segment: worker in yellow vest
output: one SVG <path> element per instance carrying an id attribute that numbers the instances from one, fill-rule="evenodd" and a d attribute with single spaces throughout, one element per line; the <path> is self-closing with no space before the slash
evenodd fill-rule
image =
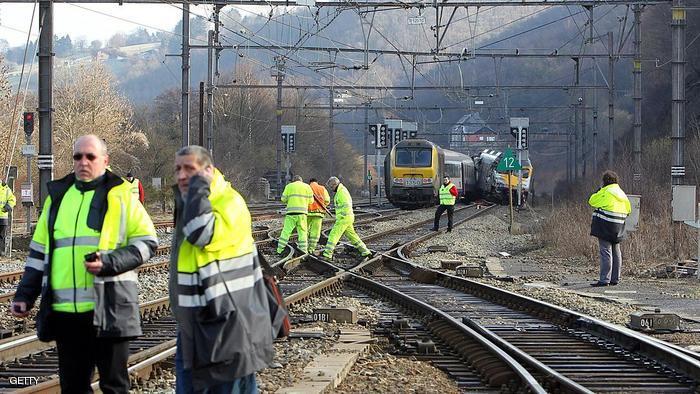
<path id="1" fill-rule="evenodd" d="M 326 188 L 318 183 L 315 178 L 311 178 L 309 184 L 313 193 L 313 201 L 309 206 L 309 211 L 307 217 L 309 237 L 309 245 L 308 249 L 311 254 L 315 250 L 320 237 L 322 226 L 322 221 L 326 214 L 327 208 L 330 203 L 330 196 Z"/>
<path id="2" fill-rule="evenodd" d="M 16 317 L 26 317 L 40 295 L 40 305 L 36 317 L 37 337 L 44 342 L 55 341 L 58 352 L 58 371 L 62 393 L 91 393 L 95 365 L 98 369 L 100 389 L 106 393 L 127 393 L 129 389 L 129 375 L 127 369 L 129 354 L 129 339 L 142 334 L 140 317 L 136 269 L 153 255 L 157 247 L 155 228 L 145 209 L 132 194 L 130 186 L 122 178 L 105 169 L 109 159 L 106 143 L 94 134 L 78 137 L 73 149 L 74 172 L 62 178 L 47 183 L 48 195 L 45 201 L 30 245 L 24 273 L 11 306 L 11 313 Z"/>
<path id="3" fill-rule="evenodd" d="M 141 181 L 137 178 L 135 178 L 131 172 L 127 172 L 125 179 L 131 184 L 131 189 L 133 194 L 137 197 L 139 201 L 143 204 L 145 200 L 145 195 L 143 187 Z"/>
<path id="4" fill-rule="evenodd" d="M 313 192 L 310 186 L 303 182 L 302 176 L 296 175 L 291 183 L 286 186 L 281 197 L 281 201 L 286 204 L 286 213 L 283 228 L 277 246 L 277 254 L 282 254 L 288 243 L 289 238 L 296 229 L 297 234 L 297 246 L 303 253 L 307 253 L 307 237 L 308 233 L 307 220 L 308 206 L 313 202 Z"/>
<path id="5" fill-rule="evenodd" d="M 363 258 L 369 258 L 372 254 L 360 238 L 354 228 L 354 220 L 353 203 L 350 193 L 337 177 L 330 177 L 326 184 L 330 190 L 335 191 L 334 202 L 336 220 L 327 240 L 322 256 L 328 260 L 332 259 L 333 253 L 336 245 L 344 234 L 351 243 L 358 251 Z"/>
<path id="6" fill-rule="evenodd" d="M 175 171 L 177 186 L 174 190 L 176 212 L 170 270 L 170 308 L 178 323 L 177 346 L 175 357 L 176 393 L 257 393 L 256 372 L 268 366 L 273 360 L 274 352 L 273 341 L 279 331 L 281 321 L 271 321 L 269 297 L 252 233 L 251 218 L 246 202 L 214 165 L 208 150 L 193 145 L 181 148 L 175 156 Z"/>
<path id="7" fill-rule="evenodd" d="M 444 176 L 442 185 L 439 190 L 439 200 L 440 204 L 435 213 L 433 231 L 438 231 L 440 218 L 443 213 L 447 210 L 448 224 L 447 232 L 452 232 L 453 222 L 454 207 L 458 195 L 458 191 L 455 185 L 451 181 L 449 176 Z"/>
<path id="8" fill-rule="evenodd" d="M 9 215 L 16 203 L 16 199 L 12 191 L 4 180 L 0 184 L 0 254 L 4 256 L 6 247 L 6 239 L 7 229 L 10 224 L 9 221 Z"/>

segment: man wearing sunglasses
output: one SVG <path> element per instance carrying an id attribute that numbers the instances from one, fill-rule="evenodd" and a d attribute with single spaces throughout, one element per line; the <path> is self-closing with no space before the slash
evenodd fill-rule
<path id="1" fill-rule="evenodd" d="M 26 317 L 40 294 L 41 300 L 36 318 L 37 335 L 41 341 L 55 341 L 58 351 L 61 391 L 67 393 L 89 393 L 95 366 L 99 370 L 100 389 L 106 393 L 126 393 L 130 389 L 127 369 L 128 339 L 141 335 L 136 268 L 152 257 L 158 244 L 153 223 L 142 205 L 132 193 L 130 184 L 108 170 L 109 159 L 106 144 L 96 135 L 85 135 L 76 140 L 73 151 L 74 172 L 62 178 L 48 183 L 48 193 L 32 239 L 24 273 L 11 306 L 11 313 L 17 317 Z"/>

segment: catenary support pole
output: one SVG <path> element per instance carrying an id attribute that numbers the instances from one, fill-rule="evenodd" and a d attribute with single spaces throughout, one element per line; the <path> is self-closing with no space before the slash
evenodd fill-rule
<path id="1" fill-rule="evenodd" d="M 575 96 L 573 105 L 574 113 L 574 148 L 573 165 L 574 171 L 573 176 L 574 182 L 578 181 L 579 173 L 580 150 L 579 110 L 580 104 L 579 97 L 580 91 L 575 88 Z M 580 86 L 580 58 L 574 58 L 575 66 L 575 86 Z"/>
<path id="2" fill-rule="evenodd" d="M 608 168 L 612 170 L 614 162 L 614 143 L 615 137 L 614 114 L 614 94 L 615 96 L 614 88 L 614 64 L 613 33 L 608 31 L 609 66 L 608 87 L 608 129 Z"/>
<path id="3" fill-rule="evenodd" d="M 190 99 L 189 95 L 190 87 L 190 46 L 189 48 L 190 26 L 189 22 L 190 20 L 189 9 L 190 5 L 187 1 L 182 4 L 182 51 L 181 56 L 182 80 L 181 84 L 182 98 L 181 118 L 182 146 L 186 146 L 190 144 Z"/>
<path id="4" fill-rule="evenodd" d="M 363 136 L 363 180 L 364 178 L 363 186 L 363 190 L 368 190 L 369 186 L 368 185 L 369 182 L 368 177 L 368 133 L 369 135 L 368 114 L 369 109 L 367 105 L 364 110 L 364 123 L 361 127 L 362 132 Z"/>
<path id="5" fill-rule="evenodd" d="M 213 156 L 213 89 L 214 91 L 213 82 L 213 63 L 214 31 L 209 29 L 208 34 L 208 40 L 207 63 L 207 140 L 207 149 Z"/>
<path id="6" fill-rule="evenodd" d="M 333 80 L 332 78 L 329 94 L 329 121 L 328 154 L 328 159 L 329 177 L 334 176 L 334 126 L 333 119 L 334 113 L 333 109 L 334 105 L 334 95 Z M 332 76 L 333 79 L 333 73 Z"/>
<path id="7" fill-rule="evenodd" d="M 674 0 L 672 8 L 672 97 L 672 165 L 671 169 L 673 185 L 680 185 L 684 183 L 685 172 L 684 157 L 685 121 L 686 121 L 685 108 L 686 103 L 685 96 L 685 73 L 686 11 L 684 8 L 684 0 Z"/>
<path id="8" fill-rule="evenodd" d="M 198 144 L 204 148 L 204 114 L 205 92 L 205 82 L 200 80 L 199 89 L 199 112 L 198 116 L 199 120 L 199 127 Z"/>
<path id="9" fill-rule="evenodd" d="M 285 62 L 284 57 L 280 56 L 275 57 L 276 65 L 276 74 L 275 76 L 277 84 L 276 118 L 276 129 L 277 133 L 275 145 L 276 149 L 276 174 L 277 196 L 280 197 L 282 193 L 281 163 L 282 153 L 282 117 L 283 113 L 282 106 L 282 85 L 284 78 L 284 68 Z"/>
<path id="10" fill-rule="evenodd" d="M 40 191 L 39 198 L 39 210 L 48 195 L 47 183 L 53 179 L 52 127 L 52 120 L 53 106 L 52 97 L 53 75 L 53 1 L 40 1 L 39 8 L 40 31 L 38 56 L 39 60 L 38 78 L 39 104 L 38 110 L 39 116 L 39 153 L 37 161 L 39 172 Z"/>
<path id="11" fill-rule="evenodd" d="M 634 116 L 633 120 L 634 140 L 633 146 L 634 162 L 634 169 L 633 174 L 634 188 L 637 193 L 641 193 L 641 187 L 640 183 L 642 175 L 642 160 L 641 156 L 642 152 L 642 71 L 641 48 L 641 6 L 637 4 L 633 7 L 634 15 L 634 39 L 633 43 L 634 49 L 633 72 L 633 86 Z"/>
<path id="12" fill-rule="evenodd" d="M 593 97 L 592 119 L 592 141 L 591 141 L 593 153 L 592 162 L 592 169 L 594 176 L 598 176 L 598 124 L 598 109 L 597 90 L 594 89 L 592 93 Z M 593 33 L 594 27 L 593 23 L 594 19 L 593 17 L 594 7 L 590 7 L 590 18 L 591 22 L 589 32 L 589 36 L 590 44 L 593 45 L 594 38 Z M 593 65 L 593 86 L 597 85 L 598 77 L 598 72 L 597 59 L 592 57 Z"/>

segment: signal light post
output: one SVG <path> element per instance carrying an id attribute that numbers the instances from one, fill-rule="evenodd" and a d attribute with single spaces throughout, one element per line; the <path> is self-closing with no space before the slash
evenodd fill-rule
<path id="1" fill-rule="evenodd" d="M 516 137 L 517 145 L 517 155 L 518 163 L 522 164 L 522 152 L 528 150 L 528 140 L 529 118 L 525 117 L 510 117 L 510 126 L 511 134 Z M 518 206 L 520 206 L 522 202 L 522 185 L 523 179 L 522 168 L 518 168 L 518 185 L 517 192 Z M 510 191 L 510 185 L 509 187 L 509 193 Z"/>
<path id="2" fill-rule="evenodd" d="M 31 138 L 34 131 L 34 112 L 23 112 L 23 127 L 25 134 L 26 145 L 22 146 L 22 154 L 27 158 L 27 181 L 21 184 L 21 190 L 20 199 L 26 210 L 26 225 L 27 233 L 31 235 L 31 208 L 33 205 L 33 187 L 31 173 L 31 164 L 32 158 L 36 153 L 36 147 L 31 144 Z"/>

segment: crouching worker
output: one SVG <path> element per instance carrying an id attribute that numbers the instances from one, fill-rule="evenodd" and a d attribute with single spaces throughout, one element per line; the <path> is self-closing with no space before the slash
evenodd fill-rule
<path id="1" fill-rule="evenodd" d="M 252 235 L 251 217 L 245 202 L 214 166 L 207 150 L 198 146 L 186 146 L 177 152 L 175 162 L 177 186 L 175 190 L 175 233 L 172 247 L 170 273 L 170 288 L 171 308 L 178 323 L 178 340 L 176 356 L 176 393 L 257 393 L 255 372 L 266 367 L 273 359 L 273 335 L 266 289 Z"/>

